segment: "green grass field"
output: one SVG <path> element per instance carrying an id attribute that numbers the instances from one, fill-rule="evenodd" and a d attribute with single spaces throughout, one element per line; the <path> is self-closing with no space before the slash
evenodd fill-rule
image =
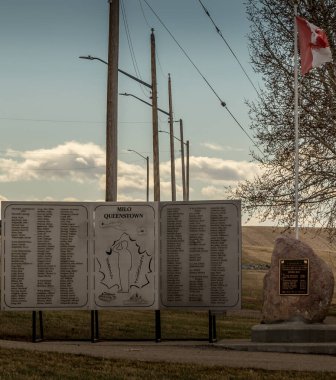
<path id="1" fill-rule="evenodd" d="M 219 379 L 264 380 L 283 379 L 303 379 L 307 380 L 316 379 L 327 380 L 335 378 L 335 373 L 318 373 L 287 371 L 272 371 L 248 369 L 238 369 L 214 366 L 205 366 L 201 365 L 154 362 L 145 362 L 126 360 L 116 360 L 91 357 L 80 355 L 42 352 L 35 352 L 20 350 L 0 349 L 0 378 L 5 380 L 16 379 L 34 380 L 39 379 L 93 379 L 97 380 L 104 379 L 153 379 L 157 380 L 166 379 L 184 379 L 192 380 L 199 379 L 210 380 Z"/>
<path id="2" fill-rule="evenodd" d="M 105 339 L 155 339 L 154 311 L 99 311 L 99 318 L 100 338 Z M 81 311 L 73 312 L 57 312 L 52 311 L 43 313 L 44 333 L 46 339 L 90 339 L 90 312 Z M 173 312 L 163 311 L 161 315 L 162 339 L 208 339 L 208 314 L 204 312 Z M 32 332 L 32 312 L 0 312 L 0 339 L 23 340 L 30 340 Z M 217 334 L 219 339 L 230 338 L 250 338 L 250 328 L 259 322 L 256 318 L 250 317 L 227 316 L 217 314 Z"/>

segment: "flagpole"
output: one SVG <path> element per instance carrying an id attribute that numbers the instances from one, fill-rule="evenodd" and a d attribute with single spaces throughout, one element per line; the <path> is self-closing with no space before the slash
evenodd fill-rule
<path id="1" fill-rule="evenodd" d="M 295 131 L 295 231 L 296 239 L 300 238 L 299 237 L 299 218 L 298 214 L 299 202 L 298 188 L 299 170 L 299 128 L 298 105 L 298 51 L 297 24 L 296 20 L 297 12 L 297 2 L 295 2 L 294 7 L 294 94 L 295 102 L 294 109 Z"/>

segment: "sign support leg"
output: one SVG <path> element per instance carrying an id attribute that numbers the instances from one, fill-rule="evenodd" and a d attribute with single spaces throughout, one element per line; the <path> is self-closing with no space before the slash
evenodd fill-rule
<path id="1" fill-rule="evenodd" d="M 209 343 L 213 343 L 217 341 L 216 321 L 216 315 L 211 312 L 211 310 L 209 310 L 208 313 L 209 335 Z"/>
<path id="2" fill-rule="evenodd" d="M 160 310 L 155 310 L 155 339 L 157 343 L 161 342 L 161 321 Z"/>
<path id="3" fill-rule="evenodd" d="M 213 336 L 213 342 L 216 342 L 217 341 L 216 320 L 216 314 L 213 314 L 212 316 L 212 320 Z"/>
<path id="4" fill-rule="evenodd" d="M 33 311 L 32 314 L 32 342 L 35 343 L 36 341 L 36 311 Z"/>
<path id="5" fill-rule="evenodd" d="M 41 311 L 39 311 L 39 318 L 40 334 L 40 339 L 43 340 L 44 338 L 44 333 L 43 318 L 43 312 Z"/>
<path id="6" fill-rule="evenodd" d="M 95 336 L 96 340 L 99 340 L 99 315 L 98 310 L 96 310 L 94 311 L 95 315 Z"/>
<path id="7" fill-rule="evenodd" d="M 91 342 L 94 342 L 94 312 L 95 311 L 91 310 L 90 326 L 91 334 Z"/>
<path id="8" fill-rule="evenodd" d="M 37 313 L 38 312 L 34 311 L 32 313 L 32 342 L 35 343 L 43 340 L 44 339 L 43 324 L 43 318 L 42 311 L 39 311 L 39 318 L 40 338 L 37 338 L 37 328 L 36 330 L 37 324 Z"/>
<path id="9" fill-rule="evenodd" d="M 208 333 L 209 343 L 213 343 L 213 325 L 212 327 L 213 321 L 211 311 L 210 309 L 208 312 Z"/>
<path id="10" fill-rule="evenodd" d="M 99 339 L 99 325 L 98 314 L 98 310 L 91 310 L 91 342 L 93 343 L 98 341 Z"/>

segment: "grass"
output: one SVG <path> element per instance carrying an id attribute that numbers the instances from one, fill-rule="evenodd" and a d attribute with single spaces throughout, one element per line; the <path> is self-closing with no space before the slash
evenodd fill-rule
<path id="1" fill-rule="evenodd" d="M 261 310 L 262 306 L 263 288 L 263 279 L 267 271 L 261 270 L 242 270 L 243 283 L 242 286 L 242 292 L 243 308 L 255 310 Z"/>
<path id="2" fill-rule="evenodd" d="M 335 374 L 328 372 L 318 373 L 290 371 L 271 371 L 251 369 L 238 369 L 215 366 L 207 366 L 192 364 L 169 363 L 159 362 L 145 362 L 126 360 L 119 360 L 90 357 L 81 355 L 41 352 L 34 352 L 17 349 L 0 349 L 0 379 L 14 380 L 59 379 L 93 379 L 97 380 L 104 379 L 154 379 L 158 380 L 165 379 L 183 379 L 187 380 L 202 379 L 206 380 L 229 379 L 271 380 L 276 379 L 303 379 L 307 380 L 316 379 L 327 380 L 335 378 Z"/>
<path id="3" fill-rule="evenodd" d="M 155 339 L 154 322 L 154 312 L 146 311 L 99 311 L 100 338 L 105 339 Z M 161 315 L 162 339 L 208 339 L 208 312 L 180 312 L 162 311 Z M 69 312 L 52 312 L 43 312 L 44 331 L 45 339 L 90 339 L 90 313 L 85 311 Z M 25 340 L 31 340 L 32 318 L 31 312 L 0 312 L 0 339 Z M 250 328 L 259 322 L 256 318 L 235 316 L 226 317 L 223 313 L 217 315 L 217 333 L 218 339 L 241 338 L 250 338 Z"/>

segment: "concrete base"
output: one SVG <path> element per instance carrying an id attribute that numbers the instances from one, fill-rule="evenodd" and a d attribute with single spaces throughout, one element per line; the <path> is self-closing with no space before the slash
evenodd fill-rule
<path id="1" fill-rule="evenodd" d="M 336 343 L 336 325 L 328 325 L 321 323 L 308 324 L 301 322 L 285 322 L 287 323 L 269 324 L 261 324 L 252 327 L 251 334 L 251 339 L 253 343 L 328 343 L 332 342 Z"/>
<path id="2" fill-rule="evenodd" d="M 336 355 L 336 343 L 268 343 L 264 343 L 252 342 L 249 340 L 238 340 L 229 339 L 225 340 L 221 340 L 213 346 L 227 350 L 243 351 L 254 352 L 270 352 L 287 353 L 308 354 L 331 355 Z"/>

